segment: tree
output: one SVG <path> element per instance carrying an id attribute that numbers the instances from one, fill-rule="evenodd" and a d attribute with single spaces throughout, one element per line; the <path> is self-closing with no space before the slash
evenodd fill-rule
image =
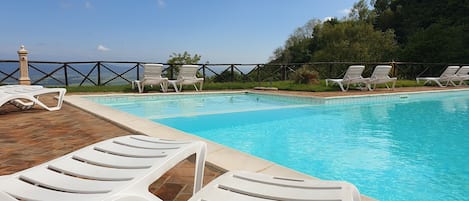
<path id="1" fill-rule="evenodd" d="M 296 29 L 289 37 L 286 41 L 283 47 L 280 47 L 275 50 L 272 58 L 271 59 L 271 63 L 303 63 L 311 61 L 312 52 L 310 50 L 310 45 L 311 40 L 314 36 L 315 28 L 317 25 L 321 24 L 321 21 L 317 19 L 313 19 L 308 21 L 305 25 Z"/>
<path id="2" fill-rule="evenodd" d="M 196 64 L 200 61 L 201 57 L 200 55 L 196 54 L 193 57 L 186 51 L 185 50 L 183 54 L 179 53 L 172 53 L 172 55 L 168 56 L 171 58 L 166 62 L 169 64 L 173 65 L 192 64 Z"/>
<path id="3" fill-rule="evenodd" d="M 313 43 L 316 43 L 317 48 L 313 55 L 314 61 L 358 61 L 362 62 L 381 61 L 389 61 L 394 59 L 395 52 L 398 47 L 394 37 L 394 33 L 390 31 L 383 32 L 374 30 L 373 25 L 365 22 L 355 21 L 348 21 L 332 25 L 330 24 L 323 24 L 314 39 Z"/>
<path id="4" fill-rule="evenodd" d="M 419 0 L 376 0 L 374 5 L 377 15 L 375 25 L 382 30 L 394 30 L 396 34 L 396 38 L 401 46 L 401 50 L 398 58 L 409 61 L 447 63 L 456 62 L 461 63 L 468 62 L 469 46 L 469 36 L 467 33 L 469 30 L 469 4 L 468 0 L 427 0 L 423 1 Z"/>
<path id="5" fill-rule="evenodd" d="M 193 56 L 186 51 L 183 52 L 185 53 L 171 53 L 173 54 L 169 56 L 170 58 L 167 62 L 171 67 L 169 74 L 169 76 L 167 75 L 169 77 L 173 78 L 174 73 L 179 73 L 179 71 L 180 67 L 184 64 L 196 64 L 200 61 L 201 57 L 200 55 L 196 54 Z"/>
<path id="6" fill-rule="evenodd" d="M 349 12 L 349 16 L 348 20 L 359 21 L 371 23 L 375 18 L 375 13 L 374 11 L 369 9 L 368 4 L 369 3 L 365 0 L 360 0 L 356 3 L 355 3 L 350 13 Z"/>

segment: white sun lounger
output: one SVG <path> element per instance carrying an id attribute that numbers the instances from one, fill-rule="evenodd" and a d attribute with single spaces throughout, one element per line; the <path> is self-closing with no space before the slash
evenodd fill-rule
<path id="1" fill-rule="evenodd" d="M 169 83 L 172 84 L 172 85 L 176 92 L 180 92 L 182 89 L 183 85 L 192 85 L 195 87 L 196 91 L 199 91 L 199 88 L 197 88 L 196 84 L 200 84 L 200 91 L 202 91 L 203 86 L 204 78 L 200 78 L 196 77 L 199 66 L 195 65 L 182 65 L 179 72 L 178 76 L 176 80 L 169 80 Z M 178 86 L 179 84 L 179 90 L 178 88 L 177 84 Z"/>
<path id="2" fill-rule="evenodd" d="M 144 71 L 143 80 L 141 81 L 134 81 L 138 88 L 139 93 L 143 93 L 145 85 L 152 85 L 150 86 L 156 85 L 160 85 L 161 88 L 163 92 L 167 92 L 168 82 L 168 78 L 163 78 L 162 75 L 163 65 L 161 64 L 144 64 Z"/>
<path id="3" fill-rule="evenodd" d="M 420 77 L 416 78 L 417 83 L 418 83 L 422 80 L 426 82 L 423 83 L 426 84 L 430 82 L 435 82 L 438 86 L 443 87 L 447 86 L 451 83 L 454 86 L 456 86 L 452 79 L 454 79 L 455 73 L 458 71 L 459 67 L 460 66 L 448 66 L 445 70 L 440 76 L 441 77 Z M 446 82 L 446 84 L 442 86 L 442 82 Z"/>
<path id="4" fill-rule="evenodd" d="M 128 135 L 114 138 L 96 143 L 78 150 L 66 155 L 34 167 L 10 175 L 0 176 L 0 200 L 5 201 L 31 200 L 38 201 L 152 201 L 162 200 L 148 192 L 148 186 L 181 161 L 196 153 L 196 165 L 195 170 L 194 193 L 202 187 L 203 172 L 206 150 L 206 144 L 199 141 L 169 141 L 141 135 Z"/>
<path id="5" fill-rule="evenodd" d="M 353 185 L 349 183 L 340 181 L 308 180 L 300 180 L 287 178 L 275 177 L 262 174 L 237 171 L 226 173 L 211 182 L 200 191 L 192 197 L 189 201 L 214 201 L 218 200 L 229 201 L 250 201 L 273 200 L 330 201 L 357 201 L 361 200 L 359 190 Z"/>
<path id="6" fill-rule="evenodd" d="M 375 89 L 377 84 L 385 84 L 386 88 L 393 90 L 395 87 L 395 86 L 397 79 L 396 77 L 391 78 L 389 75 L 389 73 L 392 68 L 392 66 L 388 65 L 380 65 L 376 66 L 369 80 L 369 84 L 374 86 L 369 90 L 373 90 Z M 391 89 L 387 84 L 391 82 L 392 82 L 392 84 Z"/>
<path id="7" fill-rule="evenodd" d="M 361 74 L 365 68 L 365 66 L 361 65 L 351 65 L 353 66 L 349 66 L 343 78 L 341 79 L 326 79 L 326 86 L 328 86 L 329 82 L 335 83 L 339 85 L 340 89 L 344 92 L 348 90 L 351 83 L 352 84 L 366 84 L 367 88 L 370 89 L 370 87 L 368 83 L 369 78 L 363 78 Z M 343 88 L 345 84 L 346 88 Z"/>
<path id="8" fill-rule="evenodd" d="M 0 86 L 0 106 L 1 106 L 7 103 L 10 103 L 22 109 L 29 109 L 36 104 L 47 110 L 52 111 L 59 110 L 62 106 L 64 96 L 66 92 L 66 88 L 44 88 L 41 86 L 35 85 L 31 86 L 27 85 L 9 85 L 5 86 Z M 54 94 L 54 92 L 58 94 L 57 100 L 57 104 L 54 106 L 49 106 L 40 101 L 39 98 L 41 95 L 50 94 Z"/>
<path id="9" fill-rule="evenodd" d="M 451 80 L 454 82 L 459 82 L 458 86 L 465 85 L 465 81 L 469 80 L 469 66 L 462 66 L 456 73 L 454 77 Z"/>

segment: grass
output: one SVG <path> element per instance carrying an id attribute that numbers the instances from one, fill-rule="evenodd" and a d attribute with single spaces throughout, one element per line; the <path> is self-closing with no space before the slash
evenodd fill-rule
<path id="1" fill-rule="evenodd" d="M 274 87 L 280 90 L 297 91 L 310 91 L 317 92 L 334 91 L 338 91 L 339 89 L 337 85 L 331 86 L 325 86 L 325 81 L 321 80 L 319 84 L 297 84 L 291 81 L 260 82 L 239 82 L 209 83 L 204 83 L 204 90 L 226 90 L 247 89 L 251 89 L 255 87 Z M 135 92 L 136 90 L 132 90 L 130 84 L 128 85 L 104 86 L 71 86 L 67 87 L 68 92 L 131 92 Z M 423 86 L 423 84 L 418 84 L 413 80 L 398 80 L 395 87 L 410 87 Z M 154 88 L 146 87 L 144 91 L 159 91 L 159 87 Z M 195 89 L 191 86 L 184 86 L 184 89 L 191 91 Z M 376 87 L 384 87 L 384 85 L 379 85 Z"/>

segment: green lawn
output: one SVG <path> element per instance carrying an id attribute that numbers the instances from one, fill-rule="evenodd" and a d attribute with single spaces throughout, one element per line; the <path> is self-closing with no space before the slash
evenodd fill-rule
<path id="1" fill-rule="evenodd" d="M 274 87 L 280 90 L 299 91 L 313 91 L 318 92 L 331 91 L 335 91 L 339 90 L 337 85 L 325 87 L 325 81 L 321 80 L 319 84 L 297 84 L 291 81 L 261 82 L 263 83 L 255 82 L 236 82 L 214 83 L 204 83 L 204 90 L 210 90 L 251 89 L 255 87 Z M 129 85 L 107 86 L 71 86 L 67 87 L 68 92 L 133 92 L 137 90 L 132 90 L 130 84 Z M 413 80 L 398 80 L 395 87 L 408 87 L 423 86 L 423 84 L 418 84 Z M 184 86 L 184 89 L 191 91 L 195 89 L 191 86 Z M 145 91 L 159 90 L 158 86 L 156 89 L 149 88 L 145 88 Z M 378 85 L 378 87 L 384 87 L 384 85 Z"/>

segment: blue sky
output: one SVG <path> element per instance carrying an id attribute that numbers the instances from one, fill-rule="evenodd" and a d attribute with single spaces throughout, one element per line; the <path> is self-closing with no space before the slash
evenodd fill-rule
<path id="1" fill-rule="evenodd" d="M 0 4 L 0 23 L 2 27 L 0 34 L 0 59 L 17 59 L 16 52 L 23 43 L 30 53 L 29 60 L 56 61 L 92 61 L 96 60 L 166 62 L 172 53 L 181 53 L 185 51 L 203 56 L 200 63 L 266 63 L 276 48 L 281 47 L 295 29 L 302 26 L 311 19 L 324 19 L 328 17 L 342 18 L 357 0 L 39 0 L 21 1 L 7 0 Z"/>

